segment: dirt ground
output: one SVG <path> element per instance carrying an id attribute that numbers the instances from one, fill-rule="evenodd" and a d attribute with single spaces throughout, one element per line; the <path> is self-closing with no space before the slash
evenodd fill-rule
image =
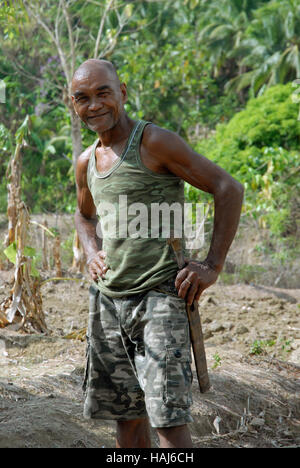
<path id="1" fill-rule="evenodd" d="M 300 290 L 242 285 L 224 285 L 217 283 L 204 293 L 200 301 L 200 306 L 211 385 L 211 389 L 205 394 L 199 394 L 196 378 L 194 374 L 193 393 L 194 402 L 192 411 L 194 420 L 190 427 L 195 448 L 214 448 L 300 447 L 300 331 L 299 314 Z M 14 331 L 8 327 L 0 329 L 0 448 L 78 448 L 115 447 L 115 423 L 84 420 L 82 416 L 82 393 L 81 388 L 85 364 L 85 341 L 64 338 L 72 331 L 80 330 L 87 325 L 89 279 L 84 277 L 77 281 L 48 282 L 42 288 L 43 303 L 48 331 L 47 335 L 22 333 Z M 0 271 L 0 303 L 9 292 L 12 271 Z M 153 447 L 157 446 L 156 436 L 153 432 Z"/>
<path id="2" fill-rule="evenodd" d="M 190 425 L 194 446 L 198 448 L 267 448 L 300 447 L 300 319 L 299 260 L 279 272 L 270 267 L 268 275 L 257 277 L 249 284 L 238 283 L 249 281 L 249 276 L 243 278 L 239 272 L 233 274 L 235 284 L 229 285 L 221 280 L 204 292 L 200 302 L 200 307 L 211 387 L 208 393 L 200 394 L 194 371 L 192 415 L 195 421 Z M 82 276 L 75 281 L 46 282 L 41 289 L 48 334 L 25 334 L 8 327 L 0 329 L 0 447 L 57 448 L 113 448 L 115 444 L 115 424 L 108 421 L 87 421 L 82 417 L 83 397 L 81 388 L 85 366 L 85 341 L 65 338 L 69 333 L 81 331 L 87 326 L 89 278 Z M 261 233 L 255 229 L 241 237 L 237 236 L 229 253 L 229 265 L 265 265 L 266 259 L 257 257 L 256 246 L 262 243 Z M 32 218 L 40 223 L 48 222 L 48 226 L 57 228 L 62 236 L 62 264 L 68 265 L 72 259 L 72 234 L 74 227 L 73 216 L 37 215 Z M 0 303 L 8 296 L 12 283 L 14 269 L 0 270 Z M 29 245 L 38 249 L 41 245 L 41 230 L 34 224 L 29 233 Z M 0 223 L 1 239 L 7 230 L 7 219 L 2 216 Z M 157 447 L 157 438 L 153 431 L 153 447 Z M 66 267 L 62 274 L 71 277 Z M 46 277 L 56 276 L 52 270 Z"/>

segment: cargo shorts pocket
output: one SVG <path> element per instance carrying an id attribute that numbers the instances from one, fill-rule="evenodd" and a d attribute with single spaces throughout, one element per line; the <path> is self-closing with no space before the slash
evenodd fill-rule
<path id="1" fill-rule="evenodd" d="M 166 349 L 166 370 L 164 392 L 164 402 L 167 407 L 176 407 L 187 408 L 191 406 L 192 402 L 191 383 L 192 385 L 193 376 L 191 368 L 191 355 L 189 350 L 183 350 L 175 347 Z"/>

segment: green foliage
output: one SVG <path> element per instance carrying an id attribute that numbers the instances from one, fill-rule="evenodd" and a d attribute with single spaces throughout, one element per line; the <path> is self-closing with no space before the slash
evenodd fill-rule
<path id="1" fill-rule="evenodd" d="M 7 200 L 7 192 L 5 182 L 6 179 L 5 176 L 7 166 L 13 146 L 12 145 L 10 133 L 8 129 L 4 125 L 0 123 L 0 180 L 2 183 L 0 181 L 0 211 L 4 211 L 4 207 L 6 206 Z"/>
<path id="2" fill-rule="evenodd" d="M 288 353 L 292 351 L 292 341 L 294 340 L 290 339 L 283 338 L 280 340 L 281 346 L 281 350 L 284 352 Z"/>
<path id="3" fill-rule="evenodd" d="M 266 352 L 267 347 L 271 347 L 275 345 L 276 341 L 274 340 L 255 340 L 252 344 L 250 350 L 250 354 L 255 355 L 265 354 Z"/>
<path id="4" fill-rule="evenodd" d="M 274 86 L 269 89 L 261 96 L 257 98 L 249 100 L 245 109 L 234 116 L 228 124 L 219 128 L 216 138 L 217 142 L 222 144 L 225 149 L 234 143 L 234 149 L 243 150 L 247 147 L 255 147 L 260 148 L 270 146 L 281 146 L 287 149 L 297 149 L 299 144 L 300 130 L 300 122 L 297 120 L 299 108 L 297 104 L 293 102 L 291 97 L 293 92 L 292 84 Z"/>
<path id="5" fill-rule="evenodd" d="M 75 229 L 70 232 L 70 233 L 63 243 L 61 243 L 61 247 L 62 249 L 61 253 L 62 261 L 67 265 L 71 263 L 74 255 L 73 252 L 73 244 Z"/>
<path id="6" fill-rule="evenodd" d="M 218 121 L 228 119 L 238 104 L 235 96 L 223 96 L 223 86 L 211 76 L 211 65 L 203 53 L 195 33 L 198 15 L 206 8 L 202 1 L 184 2 L 167 0 L 162 2 L 152 2 L 142 1 L 132 5 L 120 0 L 109 13 L 103 26 L 103 32 L 99 45 L 99 52 L 107 50 L 106 58 L 111 59 L 118 67 L 121 77 L 128 85 L 129 101 L 126 107 L 131 117 L 147 119 L 179 133 L 188 140 L 198 138 L 202 128 L 212 129 Z M 0 43 L 0 78 L 6 81 L 8 98 L 0 118 L 11 133 L 12 140 L 23 116 L 30 115 L 32 122 L 31 135 L 23 157 L 22 192 L 27 205 L 34 211 L 73 211 L 76 203 L 74 172 L 70 162 L 72 158 L 71 126 L 69 112 L 63 101 L 68 78 L 63 70 L 60 55 L 50 35 L 32 15 L 24 15 L 22 2 L 16 2 L 9 13 L 12 24 L 0 21 L 0 26 L 4 33 Z M 93 55 L 100 21 L 108 2 L 102 0 L 98 5 L 86 1 L 68 2 L 69 17 L 76 30 L 76 66 Z M 35 11 L 39 8 L 39 17 L 52 31 L 58 14 L 57 3 L 53 0 L 45 0 L 42 9 L 38 2 L 23 2 Z M 60 47 L 66 58 L 70 56 L 70 47 L 67 26 L 62 20 L 56 33 L 60 35 Z M 6 209 L 6 179 L 2 176 L 0 184 L 1 211 Z M 83 127 L 82 134 L 84 148 L 94 141 L 95 135 Z M 27 18 L 18 34 L 12 25 L 23 16 Z M 121 34 L 117 36 L 120 23 L 126 23 Z M 118 41 L 118 46 L 112 49 L 116 36 Z M 5 166 L 0 169 L 4 176 Z M 68 63 L 71 73 L 71 59 Z"/>
<path id="7" fill-rule="evenodd" d="M 244 210 L 251 213 L 254 218 L 259 220 L 262 227 L 270 227 L 274 235 L 281 235 L 289 231 L 289 226 L 291 222 L 291 204 L 296 195 L 295 190 L 300 187 L 299 174 L 300 156 L 299 151 L 300 123 L 298 119 L 298 105 L 292 101 L 291 97 L 293 90 L 291 84 L 270 87 L 261 97 L 249 99 L 245 109 L 234 116 L 228 123 L 217 126 L 216 134 L 211 138 L 198 144 L 197 149 L 222 167 L 244 184 L 246 190 Z"/>
<path id="8" fill-rule="evenodd" d="M 292 347 L 291 345 L 293 340 L 291 339 L 287 339 L 286 337 L 282 337 L 282 338 L 263 340 L 255 340 L 252 344 L 250 348 L 250 354 L 253 355 L 263 355 L 267 354 L 269 348 L 275 347 L 275 346 L 279 347 L 279 351 L 284 355 L 286 355 L 286 353 L 290 353 L 292 351 Z"/>
<path id="9" fill-rule="evenodd" d="M 52 119 L 59 118 L 60 125 L 56 132 L 47 126 L 47 121 L 39 116 L 33 116 L 32 121 L 30 144 L 31 152 L 25 149 L 23 159 L 22 184 L 22 191 L 28 205 L 36 212 L 43 210 L 52 211 L 72 211 L 74 205 L 70 200 L 70 194 L 73 199 L 74 187 L 74 172 L 72 164 L 72 150 L 69 132 L 70 130 L 68 118 L 62 106 L 52 112 Z"/>
<path id="10" fill-rule="evenodd" d="M 300 57 L 299 44 L 300 22 L 300 5 L 298 0 L 273 0 L 256 9 L 253 14 L 253 19 L 249 24 L 240 45 L 236 50 L 235 55 L 239 57 L 239 61 L 245 67 L 247 71 L 234 79 L 234 84 L 237 89 L 250 85 L 252 94 L 262 93 L 265 87 L 272 86 L 278 83 L 285 83 L 294 79 L 300 76 Z"/>
<path id="11" fill-rule="evenodd" d="M 1 155 L 6 154 L 4 155 L 8 155 L 12 148 L 10 134 L 8 129 L 2 124 L 0 124 L 0 133 L 1 151 Z"/>
<path id="12" fill-rule="evenodd" d="M 194 136 L 195 129 L 201 125 L 212 128 L 219 119 L 228 117 L 237 103 L 234 99 L 226 99 L 222 94 L 222 90 L 217 83 L 211 76 L 211 66 L 198 46 L 194 29 L 197 20 L 198 10 L 183 8 L 180 2 L 174 2 L 171 9 L 168 1 L 163 5 L 152 5 L 146 9 L 148 24 L 151 24 L 151 32 L 147 26 L 137 34 L 123 35 L 120 41 L 120 47 L 114 53 L 112 57 L 118 67 L 122 80 L 128 84 L 129 100 L 127 107 L 128 112 L 135 118 L 144 118 L 181 134 L 188 139 Z M 125 46 L 127 51 L 124 57 Z"/>
<path id="13" fill-rule="evenodd" d="M 218 367 L 219 366 L 221 366 L 221 358 L 218 352 L 217 352 L 213 355 L 214 363 L 212 367 L 214 369 Z"/>
<path id="14" fill-rule="evenodd" d="M 180 0 L 126 2 L 118 0 L 104 22 L 99 44 L 99 55 L 111 60 L 116 64 L 122 79 L 127 83 L 129 98 L 126 108 L 132 118 L 144 118 L 180 134 L 201 153 L 215 161 L 245 185 L 246 191 L 244 210 L 258 220 L 262 226 L 270 226 L 274 235 L 288 234 L 295 230 L 293 205 L 299 183 L 299 119 L 299 103 L 291 101 L 292 85 L 266 87 L 276 83 L 287 83 L 299 76 L 299 2 L 295 0 L 225 0 L 221 2 L 202 0 Z M 24 6 L 38 10 L 40 20 L 59 35 L 61 51 L 67 59 L 70 74 L 72 70 L 71 45 L 67 23 L 58 16 L 60 5 L 66 4 L 76 46 L 75 67 L 95 53 L 99 25 L 109 2 L 102 0 L 98 2 L 57 2 L 53 0 L 34 2 L 17 0 L 1 2 L 0 17 L 0 79 L 5 79 L 8 101 L 0 107 L 0 211 L 6 210 L 6 167 L 10 154 L 14 149 L 16 130 L 27 114 L 31 116 L 31 133 L 23 152 L 22 195 L 32 211 L 74 211 L 76 202 L 72 148 L 70 115 L 64 100 L 68 78 L 61 64 L 61 55 L 50 35 Z M 186 184 L 185 192 L 187 200 L 211 203 L 211 197 Z M 94 141 L 95 135 L 83 127 L 82 136 L 84 149 Z M 253 95 L 260 94 L 260 98 L 247 100 L 249 88 Z M 205 139 L 215 128 L 216 134 Z M 120 23 L 124 26 L 119 34 Z"/>
<path id="15" fill-rule="evenodd" d="M 214 67 L 215 76 L 224 76 L 228 79 L 225 88 L 230 91 L 234 90 L 246 98 L 250 89 L 250 97 L 264 92 L 265 88 L 280 83 L 286 83 L 300 76 L 300 53 L 299 49 L 300 17 L 300 5 L 298 0 L 225 0 L 221 2 L 210 2 L 203 13 L 199 16 L 198 25 L 200 38 L 207 56 Z"/>
<path id="16" fill-rule="evenodd" d="M 35 249 L 29 246 L 25 246 L 24 249 L 23 253 L 25 257 L 28 257 L 32 259 L 31 264 L 31 275 L 35 277 L 39 277 L 39 273 L 36 267 L 36 264 L 38 260 L 38 255 Z M 14 264 L 16 263 L 16 259 L 17 251 L 16 242 L 14 242 L 8 246 L 3 252 L 9 260 L 11 262 Z"/>

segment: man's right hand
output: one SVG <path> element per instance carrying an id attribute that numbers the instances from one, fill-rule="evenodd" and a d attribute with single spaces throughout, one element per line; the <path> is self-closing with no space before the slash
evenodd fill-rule
<path id="1" fill-rule="evenodd" d="M 89 257 L 87 261 L 88 270 L 93 280 L 96 281 L 100 278 L 98 277 L 104 278 L 105 274 L 108 269 L 104 261 L 107 254 L 103 251 L 101 250 L 90 256 Z"/>

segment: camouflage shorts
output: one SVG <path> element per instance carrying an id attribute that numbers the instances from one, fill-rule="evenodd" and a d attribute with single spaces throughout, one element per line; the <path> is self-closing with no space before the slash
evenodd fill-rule
<path id="1" fill-rule="evenodd" d="M 85 418 L 113 419 L 121 421 L 139 418 L 148 417 L 152 427 L 169 427 L 181 425 L 193 421 L 189 409 L 192 403 L 191 386 L 192 382 L 190 338 L 184 300 L 178 298 L 173 278 L 146 293 L 116 299 L 105 296 L 93 285 L 90 289 L 90 308 L 87 338 L 87 363 L 83 388 L 85 396 L 84 413 Z"/>

